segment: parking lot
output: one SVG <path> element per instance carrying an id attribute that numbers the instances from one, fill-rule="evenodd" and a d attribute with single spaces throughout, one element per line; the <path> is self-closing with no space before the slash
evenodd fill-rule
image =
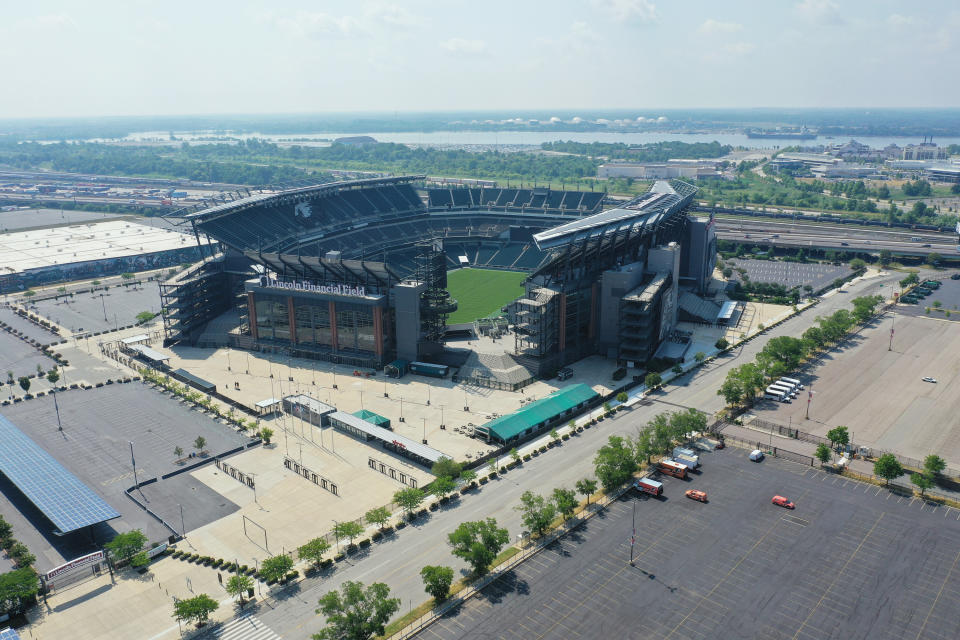
<path id="1" fill-rule="evenodd" d="M 665 497 L 646 499 L 632 491 L 576 532 L 492 583 L 482 593 L 419 634 L 419 638 L 649 638 L 666 639 L 743 638 L 823 640 L 827 638 L 940 639 L 960 637 L 960 511 L 900 497 L 883 489 L 774 458 L 751 464 L 743 450 L 732 448 L 704 455 L 704 471 L 689 481 L 664 478 Z M 708 491 L 709 502 L 704 504 L 683 498 L 683 490 L 694 487 Z M 775 492 L 796 501 L 796 511 L 788 511 L 769 502 Z M 635 566 L 629 565 L 633 510 L 636 525 Z"/>
<path id="2" fill-rule="evenodd" d="M 0 307 L 0 321 L 4 322 L 15 330 L 19 331 L 29 338 L 35 339 L 42 344 L 48 344 L 62 340 L 61 337 L 39 326 L 20 316 L 10 308 L 6 307 Z"/>
<path id="3" fill-rule="evenodd" d="M 45 300 L 30 304 L 30 308 L 49 320 L 74 332 L 85 332 L 111 330 L 135 323 L 137 314 L 144 311 L 159 312 L 161 303 L 158 284 L 154 282 L 147 282 L 138 287 L 113 287 L 105 291 L 78 294 L 73 297 Z"/>
<path id="4" fill-rule="evenodd" d="M 43 354 L 31 345 L 5 331 L 0 331 L 0 371 L 3 375 L 3 382 L 8 382 L 8 372 L 12 372 L 15 378 L 26 375 L 37 374 L 37 364 L 42 367 L 44 371 L 48 370 L 55 362 Z M 17 386 L 17 394 L 23 393 Z M 5 399 L 9 392 L 2 395 Z"/>
<path id="5" fill-rule="evenodd" d="M 59 393 L 57 397 L 63 432 L 59 431 L 53 399 L 50 395 L 3 408 L 2 414 L 122 514 L 122 518 L 98 527 L 96 533 L 101 544 L 115 532 L 141 527 L 151 540 L 164 539 L 171 533 L 124 494 L 124 490 L 135 484 L 129 442 L 133 443 L 139 481 L 179 469 L 173 449 L 180 445 L 188 456 L 197 436 L 202 434 L 207 440 L 206 450 L 211 456 L 249 442 L 248 438 L 188 407 L 138 383 L 112 385 L 84 391 L 75 390 Z M 92 544 L 87 533 L 58 537 L 43 533 L 50 527 L 30 504 L 20 504 L 23 499 L 13 487 L 4 483 L 0 509 L 14 526 L 15 536 L 26 544 L 37 557 L 38 569 L 48 569 L 85 551 Z M 199 482 L 180 485 L 180 495 L 172 496 L 164 488 L 150 494 L 149 498 L 185 503 L 192 529 L 224 515 L 234 508 L 221 496 Z"/>
<path id="6" fill-rule="evenodd" d="M 741 268 L 745 270 L 751 281 L 761 283 L 775 283 L 783 285 L 788 289 L 795 287 L 811 286 L 813 291 L 817 291 L 831 284 L 835 279 L 847 277 L 853 271 L 846 265 L 839 265 L 774 261 L 741 259 L 737 258 L 725 261 L 727 266 L 731 267 L 734 271 L 734 278 L 741 279 L 736 270 Z"/>
<path id="7" fill-rule="evenodd" d="M 900 304 L 896 306 L 897 313 L 909 316 L 924 315 L 933 318 L 954 321 L 960 321 L 960 280 L 953 280 L 948 277 L 941 280 L 942 286 L 920 300 L 915 304 Z"/>
<path id="8" fill-rule="evenodd" d="M 885 316 L 821 357 L 819 363 L 793 375 L 814 392 L 806 419 L 807 397 L 803 396 L 788 404 L 767 400 L 759 400 L 753 411 L 760 418 L 822 436 L 838 425 L 848 426 L 853 443 L 921 460 L 932 452 L 941 455 L 953 468 L 960 467 L 960 425 L 955 418 L 960 412 L 960 379 L 957 375 L 956 355 L 960 349 L 960 324 L 926 317 L 897 316 Z M 925 382 L 923 377 L 932 377 L 937 383 Z M 892 343 L 889 336 L 892 328 L 894 332 Z"/>

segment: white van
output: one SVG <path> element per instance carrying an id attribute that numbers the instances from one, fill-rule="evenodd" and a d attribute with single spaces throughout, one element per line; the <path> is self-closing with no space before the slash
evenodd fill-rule
<path id="1" fill-rule="evenodd" d="M 749 455 L 749 460 L 757 462 L 763 460 L 764 456 L 763 452 L 758 449 L 754 449 Z"/>

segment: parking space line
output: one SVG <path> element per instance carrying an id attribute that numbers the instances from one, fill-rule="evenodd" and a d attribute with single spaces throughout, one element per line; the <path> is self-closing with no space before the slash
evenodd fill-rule
<path id="1" fill-rule="evenodd" d="M 929 620 L 947 584 L 952 573 L 960 560 L 960 552 L 958 552 L 949 571 L 945 577 L 934 601 L 930 608 L 922 626 L 915 639 L 919 640 L 924 631 Z"/>
<path id="2" fill-rule="evenodd" d="M 835 575 L 831 583 L 823 593 L 818 603 L 810 612 L 793 637 L 793 640 L 797 639 L 802 631 L 824 600 L 830 591 L 840 578 L 844 571 L 860 550 L 863 545 L 879 524 L 886 513 L 882 512 L 872 527 L 863 538 L 860 543 L 841 568 Z"/>

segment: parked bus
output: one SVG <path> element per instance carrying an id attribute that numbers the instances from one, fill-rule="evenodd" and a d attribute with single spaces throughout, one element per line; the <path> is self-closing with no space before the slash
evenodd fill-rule
<path id="1" fill-rule="evenodd" d="M 794 388 L 788 385 L 779 383 L 772 383 L 768 388 L 782 391 L 787 394 L 791 398 L 796 398 L 797 392 Z"/>
<path id="2" fill-rule="evenodd" d="M 640 491 L 646 493 L 656 496 L 660 496 L 663 490 L 663 486 L 660 482 L 646 478 L 642 478 L 635 481 L 634 486 L 636 488 Z"/>
<path id="3" fill-rule="evenodd" d="M 800 389 L 804 389 L 804 385 L 797 379 L 781 377 L 779 381 L 787 383 Z"/>
<path id="4" fill-rule="evenodd" d="M 665 474 L 682 479 L 686 478 L 688 467 L 685 465 L 670 459 L 660 460 L 657 467 L 659 471 Z"/>
<path id="5" fill-rule="evenodd" d="M 772 389 L 768 387 L 765 391 L 764 398 L 771 399 L 782 402 L 790 402 L 789 396 L 781 390 Z"/>

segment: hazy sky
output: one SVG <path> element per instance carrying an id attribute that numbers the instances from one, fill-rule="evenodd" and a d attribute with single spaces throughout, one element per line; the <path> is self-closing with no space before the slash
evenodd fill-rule
<path id="1" fill-rule="evenodd" d="M 205 0 L 43 1 L 1 0 L 0 5 L 0 60 L 4 60 L 0 117 L 350 111 L 795 106 L 960 106 L 956 61 L 960 59 L 960 0 L 541 0 L 345 1 L 333 0 L 257 2 Z"/>

